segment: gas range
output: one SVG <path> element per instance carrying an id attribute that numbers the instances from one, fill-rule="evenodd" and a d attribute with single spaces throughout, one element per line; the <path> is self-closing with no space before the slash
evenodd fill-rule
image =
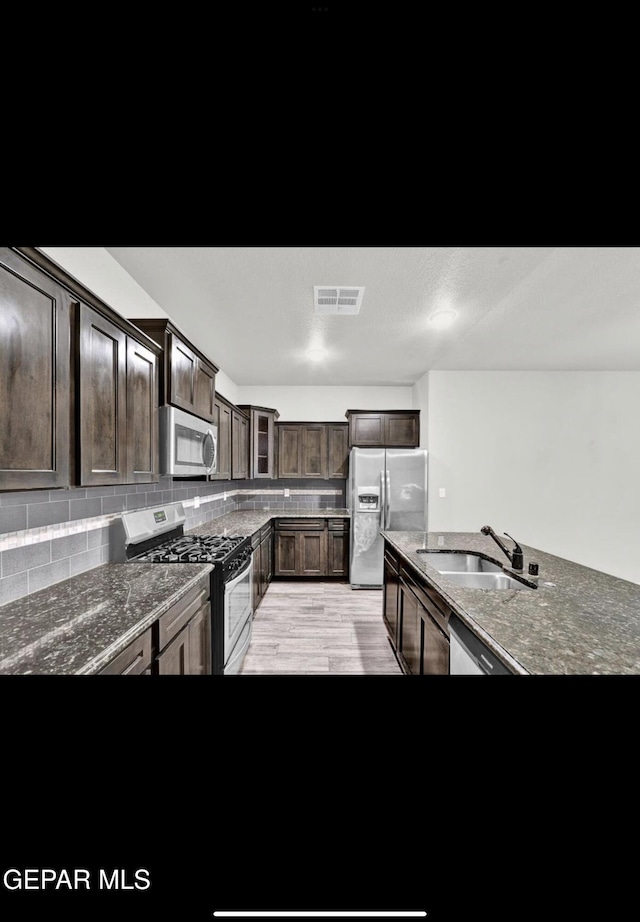
<path id="1" fill-rule="evenodd" d="M 189 535 L 184 533 L 185 512 L 181 502 L 123 513 L 114 529 L 112 553 L 114 560 L 135 563 L 205 563 L 213 566 L 210 576 L 212 669 L 213 674 L 233 674 L 239 670 L 250 641 L 252 629 L 253 567 L 250 536 L 234 535 Z"/>
<path id="2" fill-rule="evenodd" d="M 167 563 L 176 562 L 201 562 L 215 564 L 223 564 L 240 544 L 246 544 L 248 539 L 244 536 L 193 536 L 184 534 L 172 540 L 164 541 L 153 549 L 135 556 L 138 561 Z"/>

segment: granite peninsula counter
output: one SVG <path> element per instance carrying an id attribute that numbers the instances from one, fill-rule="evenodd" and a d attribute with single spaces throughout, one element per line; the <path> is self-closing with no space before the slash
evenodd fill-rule
<path id="1" fill-rule="evenodd" d="M 0 607 L 0 675 L 38 674 L 59 675 L 95 674 L 140 635 L 212 569 L 210 564 L 111 563 L 105 564 Z"/>
<path id="2" fill-rule="evenodd" d="M 527 572 L 530 561 L 539 563 L 538 589 L 490 590 L 461 588 L 429 564 L 429 554 L 417 553 L 418 547 L 438 551 L 452 550 L 480 552 L 512 572 L 509 562 L 490 537 L 477 533 L 407 532 L 382 531 L 383 536 L 411 569 L 437 589 L 460 618 L 515 674 L 609 674 L 640 675 L 640 585 L 524 545 L 524 571 L 517 574 L 532 579 Z"/>

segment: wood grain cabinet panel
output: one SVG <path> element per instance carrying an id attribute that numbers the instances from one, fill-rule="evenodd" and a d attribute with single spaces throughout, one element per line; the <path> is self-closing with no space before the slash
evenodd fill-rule
<path id="1" fill-rule="evenodd" d="M 127 481 L 127 413 L 126 386 L 127 364 L 125 332 L 99 313 L 83 304 L 79 304 L 79 435 L 78 439 L 79 459 L 79 481 L 81 485 L 122 484 Z"/>
<path id="2" fill-rule="evenodd" d="M 301 533 L 295 532 L 277 531 L 275 535 L 275 543 L 274 547 L 275 553 L 275 576 L 294 576 L 301 575 L 301 566 L 299 560 L 300 549 L 299 538 Z"/>
<path id="3" fill-rule="evenodd" d="M 403 565 L 402 560 L 385 540 L 384 561 L 383 620 L 393 647 L 404 672 L 413 675 L 449 675 L 450 642 L 448 626 L 451 610 L 445 600 L 433 586 Z"/>
<path id="4" fill-rule="evenodd" d="M 231 475 L 232 479 L 247 479 L 248 473 L 249 418 L 238 410 L 234 408 L 231 413 L 232 433 L 231 443 L 232 457 L 232 464 Z"/>
<path id="5" fill-rule="evenodd" d="M 98 312 L 80 302 L 76 307 L 78 314 L 78 339 L 79 385 L 77 449 L 78 453 L 78 480 L 81 485 L 91 485 L 158 482 L 159 475 L 157 355 Z"/>
<path id="6" fill-rule="evenodd" d="M 346 479 L 348 472 L 348 423 L 333 423 L 293 422 L 291 423 L 276 423 L 277 465 L 277 477 L 282 479 L 291 478 L 309 478 L 322 479 L 337 478 Z"/>
<path id="7" fill-rule="evenodd" d="M 295 425 L 277 424 L 277 443 L 278 447 L 277 462 L 278 478 L 298 478 L 302 476 L 302 431 L 300 426 Z"/>
<path id="8" fill-rule="evenodd" d="M 151 674 L 152 650 L 152 629 L 148 628 L 142 635 L 133 642 L 97 674 L 101 675 L 146 675 Z"/>
<path id="9" fill-rule="evenodd" d="M 369 411 L 361 410 L 347 410 L 345 414 L 348 420 L 348 442 L 350 447 L 417 448 L 420 443 L 420 410 Z"/>
<path id="10" fill-rule="evenodd" d="M 307 478 L 326 479 L 327 471 L 327 434 L 325 425 L 307 425 L 302 428 L 301 448 L 302 452 L 301 464 L 302 472 L 301 476 Z"/>
<path id="11" fill-rule="evenodd" d="M 278 410 L 250 405 L 238 405 L 238 409 L 247 415 L 249 420 L 248 471 L 248 477 L 254 479 L 267 478 L 272 479 L 275 475 L 275 422 L 279 415 Z"/>
<path id="12" fill-rule="evenodd" d="M 317 532 L 305 532 L 299 533 L 300 550 L 299 559 L 301 576 L 327 576 L 327 535 L 325 530 Z"/>
<path id="13" fill-rule="evenodd" d="M 217 468 L 216 473 L 209 476 L 209 480 L 231 480 L 232 440 L 232 406 L 220 394 L 216 394 L 214 400 L 213 423 L 217 428 Z"/>
<path id="14" fill-rule="evenodd" d="M 348 579 L 349 551 L 349 521 L 345 520 L 317 518 L 297 519 L 276 519 L 273 542 L 273 577 L 338 577 L 344 579 Z"/>
<path id="15" fill-rule="evenodd" d="M 162 347 L 164 355 L 160 378 L 160 390 L 163 404 L 171 404 L 210 422 L 214 422 L 215 382 L 218 367 L 202 353 L 168 320 L 144 318 L 137 318 L 130 321 Z"/>
<path id="16" fill-rule="evenodd" d="M 420 616 L 419 603 L 411 591 L 401 582 L 400 587 L 400 636 L 398 648 L 404 660 L 408 673 L 414 675 L 421 675 L 422 665 L 421 655 L 422 651 L 422 620 Z"/>
<path id="17" fill-rule="evenodd" d="M 189 638 L 189 675 L 211 675 L 211 614 L 210 603 L 205 603 L 192 618 L 188 626 Z"/>
<path id="18" fill-rule="evenodd" d="M 66 487 L 70 485 L 71 329 L 70 296 L 64 288 L 9 248 L 0 247 L 0 405 L 3 409 L 2 433 L 0 437 L 0 490 Z"/>
<path id="19" fill-rule="evenodd" d="M 336 576 L 340 576 L 346 578 L 348 574 L 349 558 L 349 530 L 338 531 L 334 531 L 330 529 L 327 533 L 327 575 Z"/>
<path id="20" fill-rule="evenodd" d="M 153 626 L 157 654 L 153 666 L 154 674 L 163 675 L 209 675 L 212 671 L 210 588 L 209 576 L 207 575 L 181 599 L 164 613 Z"/>
<path id="21" fill-rule="evenodd" d="M 385 546 L 384 562 L 383 619 L 390 639 L 394 648 L 397 649 L 398 645 L 399 607 L 399 566 L 396 556 Z"/>
<path id="22" fill-rule="evenodd" d="M 127 483 L 157 482 L 159 477 L 158 404 L 157 358 L 155 354 L 131 337 L 127 335 L 127 379 L 126 383 L 127 403 Z"/>
<path id="23" fill-rule="evenodd" d="M 339 423 L 337 424 L 327 424 L 327 468 L 326 475 L 327 479 L 346 479 L 348 475 L 348 459 L 349 455 L 348 436 L 348 423 Z"/>

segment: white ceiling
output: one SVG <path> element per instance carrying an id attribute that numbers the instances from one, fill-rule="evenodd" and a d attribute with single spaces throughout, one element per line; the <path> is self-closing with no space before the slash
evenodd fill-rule
<path id="1" fill-rule="evenodd" d="M 111 255 L 167 313 L 180 329 L 238 385 L 410 385 L 429 370 L 640 370 L 640 247 L 105 247 Z M 366 286 L 359 316 L 320 316 L 313 312 L 313 285 Z M 427 316 L 445 305 L 459 312 L 453 328 L 442 331 L 431 328 Z M 328 353 L 321 363 L 312 363 L 304 354 L 312 345 L 323 345 Z"/>

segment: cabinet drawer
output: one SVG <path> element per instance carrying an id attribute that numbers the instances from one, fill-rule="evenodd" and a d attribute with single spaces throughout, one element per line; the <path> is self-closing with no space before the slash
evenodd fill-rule
<path id="1" fill-rule="evenodd" d="M 401 578 L 411 589 L 422 605 L 429 613 L 448 638 L 449 634 L 448 622 L 451 614 L 451 610 L 438 593 L 430 587 L 424 584 L 416 582 L 412 575 L 403 567 L 401 567 Z"/>
<path id="2" fill-rule="evenodd" d="M 200 582 L 158 619 L 158 650 L 161 651 L 180 631 L 200 608 L 208 602 L 210 594 L 209 587 L 209 576 L 207 575 L 205 582 Z"/>
<path id="3" fill-rule="evenodd" d="M 151 638 L 152 631 L 149 627 L 145 632 L 116 657 L 105 667 L 100 671 L 99 675 L 126 675 L 149 674 L 148 670 L 151 663 L 151 651 L 152 647 Z"/>
<path id="4" fill-rule="evenodd" d="M 325 528 L 325 520 L 322 518 L 317 519 L 313 518 L 302 519 L 286 518 L 276 520 L 276 529 L 284 529 L 288 531 L 297 530 L 301 530 L 305 531 L 322 530 Z"/>
<path id="5" fill-rule="evenodd" d="M 349 529 L 349 519 L 341 518 L 331 518 L 326 521 L 329 531 L 345 531 Z"/>
<path id="6" fill-rule="evenodd" d="M 394 552 L 387 547 L 385 547 L 384 554 L 384 560 L 387 565 L 393 570 L 395 574 L 398 574 L 400 568 L 398 559 Z"/>
<path id="7" fill-rule="evenodd" d="M 268 538 L 271 533 L 272 529 L 272 525 L 271 521 L 263 526 L 260 532 L 259 537 L 259 543 L 261 543 Z"/>

